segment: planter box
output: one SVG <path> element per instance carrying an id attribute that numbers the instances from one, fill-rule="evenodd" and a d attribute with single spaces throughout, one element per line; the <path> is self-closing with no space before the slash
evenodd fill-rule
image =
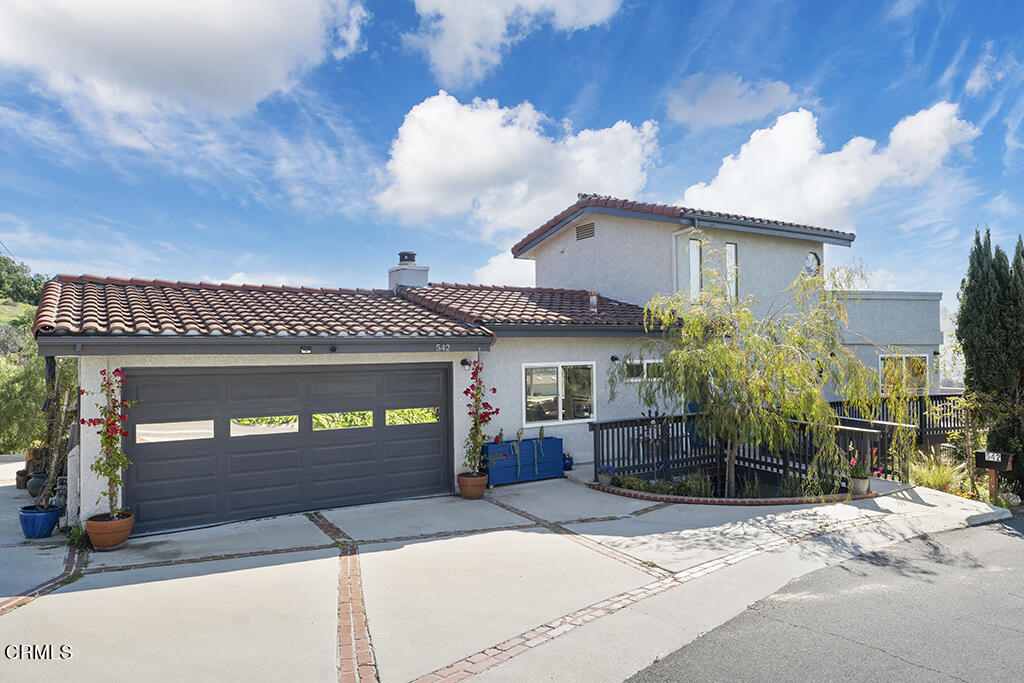
<path id="1" fill-rule="evenodd" d="M 525 439 L 520 443 L 518 462 L 512 446 L 516 442 L 490 443 L 484 445 L 483 452 L 488 458 L 489 486 L 560 477 L 563 477 L 563 440 L 555 437 L 544 437 L 539 452 L 537 448 L 537 439 Z"/>

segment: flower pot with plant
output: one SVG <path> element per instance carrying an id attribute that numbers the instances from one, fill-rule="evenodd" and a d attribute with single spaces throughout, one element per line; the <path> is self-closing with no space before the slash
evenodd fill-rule
<path id="1" fill-rule="evenodd" d="M 458 482 L 460 493 L 466 499 L 478 499 L 482 497 L 488 481 L 488 476 L 486 472 L 487 457 L 484 453 L 483 447 L 488 438 L 483 429 L 500 410 L 484 400 L 484 395 L 496 393 L 496 388 L 486 388 L 481 376 L 484 365 L 477 359 L 470 364 L 471 380 L 469 387 L 462 393 L 469 399 L 466 405 L 471 423 L 470 428 L 464 443 L 464 459 L 463 466 L 466 470 L 458 475 Z"/>
<path id="2" fill-rule="evenodd" d="M 19 520 L 24 536 L 29 539 L 44 538 L 51 536 L 63 510 L 63 505 L 54 504 L 51 500 L 54 493 L 56 480 L 62 473 L 70 446 L 70 433 L 74 412 L 71 403 L 71 388 L 65 391 L 61 400 L 59 376 L 54 376 L 48 387 L 48 396 L 44 409 L 45 438 L 37 449 L 32 462 L 38 463 L 37 475 L 28 481 L 29 494 L 34 498 L 33 504 L 19 508 Z"/>
<path id="3" fill-rule="evenodd" d="M 121 546 L 129 537 L 134 521 L 132 513 L 121 507 L 119 496 L 123 484 L 122 473 L 131 463 L 122 449 L 121 438 L 129 434 L 122 425 L 126 418 L 125 411 L 132 403 L 121 399 L 121 389 L 124 382 L 124 372 L 119 367 L 110 373 L 101 369 L 101 391 L 104 400 L 95 404 L 100 409 L 100 417 L 80 420 L 82 424 L 98 428 L 101 444 L 99 457 L 90 466 L 91 470 L 106 480 L 107 485 L 97 502 L 107 497 L 108 511 L 89 517 L 86 521 L 86 530 L 93 546 L 98 550 L 113 550 Z"/>
<path id="4" fill-rule="evenodd" d="M 614 467 L 610 465 L 605 465 L 598 468 L 597 472 L 599 483 L 604 486 L 611 486 L 613 479 L 616 475 L 616 471 Z"/>
<path id="5" fill-rule="evenodd" d="M 849 489 L 850 493 L 854 495 L 863 495 L 869 492 L 871 471 L 866 457 L 861 457 L 859 453 L 854 450 L 852 441 L 848 450 L 850 456 L 850 466 L 848 471 Z"/>

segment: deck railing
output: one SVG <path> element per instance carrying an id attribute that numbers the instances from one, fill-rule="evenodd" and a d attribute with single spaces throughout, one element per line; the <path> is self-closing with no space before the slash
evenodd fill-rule
<path id="1" fill-rule="evenodd" d="M 914 424 L 917 431 L 917 445 L 930 446 L 944 443 L 948 438 L 950 432 L 963 428 L 963 410 L 958 401 L 960 393 L 945 393 L 917 396 L 909 399 L 905 419 Z M 864 418 L 857 409 L 841 401 L 835 401 L 831 403 L 836 414 L 843 418 Z M 890 400 L 885 400 L 879 407 L 878 421 L 883 422 L 892 422 L 898 411 Z"/>
<path id="2" fill-rule="evenodd" d="M 701 434 L 701 416 L 697 414 L 596 421 L 589 424 L 594 438 L 594 477 L 603 466 L 612 466 L 617 476 L 637 476 L 641 478 L 670 477 L 699 470 L 711 477 L 720 496 L 725 481 L 726 451 L 724 444 Z M 742 444 L 737 455 L 736 466 L 778 480 L 790 477 L 804 479 L 808 476 L 817 450 L 809 433 L 798 426 L 793 444 L 776 452 L 754 444 Z M 851 442 L 859 453 L 872 455 L 874 466 L 882 469 L 881 476 L 906 481 L 909 464 L 904 458 L 898 458 L 890 448 L 893 431 L 898 425 L 891 423 L 860 424 L 856 418 L 847 418 L 835 428 L 837 441 L 844 450 Z M 830 476 L 841 482 L 842 476 L 839 471 L 824 471 L 820 474 L 826 479 Z"/>

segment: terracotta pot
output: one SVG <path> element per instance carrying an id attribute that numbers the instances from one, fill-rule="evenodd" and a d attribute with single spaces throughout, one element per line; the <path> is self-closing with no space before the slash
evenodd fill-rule
<path id="1" fill-rule="evenodd" d="M 101 551 L 115 550 L 123 544 L 129 537 L 134 523 L 134 515 L 128 512 L 126 517 L 110 520 L 107 512 L 86 519 L 86 528 L 90 541 L 95 549 Z"/>
<path id="2" fill-rule="evenodd" d="M 458 475 L 458 484 L 460 492 L 463 498 L 470 499 L 481 499 L 488 481 L 488 475 L 484 474 L 462 473 Z"/>

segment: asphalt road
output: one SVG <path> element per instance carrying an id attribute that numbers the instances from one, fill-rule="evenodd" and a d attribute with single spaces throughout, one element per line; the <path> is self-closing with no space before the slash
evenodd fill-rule
<path id="1" fill-rule="evenodd" d="M 803 576 L 726 623 L 637 674 L 630 681 L 812 681 L 835 680 L 880 681 L 1024 681 L 1024 516 L 1006 521 L 919 538 Z"/>

